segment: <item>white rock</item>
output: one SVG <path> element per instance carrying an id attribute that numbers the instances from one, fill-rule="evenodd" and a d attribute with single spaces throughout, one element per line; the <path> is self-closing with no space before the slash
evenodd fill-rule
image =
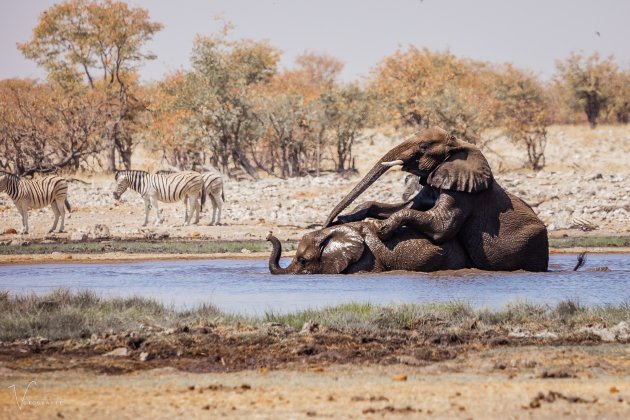
<path id="1" fill-rule="evenodd" d="M 88 239 L 88 234 L 84 232 L 79 231 L 75 231 L 70 234 L 69 239 L 70 241 L 77 242 L 86 242 Z"/>
<path id="2" fill-rule="evenodd" d="M 104 354 L 103 356 L 112 357 L 127 357 L 130 353 L 129 349 L 125 347 L 119 347 L 109 352 Z"/>

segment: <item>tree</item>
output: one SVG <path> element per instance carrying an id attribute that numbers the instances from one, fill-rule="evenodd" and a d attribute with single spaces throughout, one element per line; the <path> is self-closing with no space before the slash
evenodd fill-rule
<path id="1" fill-rule="evenodd" d="M 473 142 L 485 128 L 492 126 L 491 98 L 488 94 L 487 81 L 491 78 L 492 70 L 484 63 L 460 59 L 447 52 L 432 52 L 426 49 L 420 50 L 413 46 L 404 51 L 398 51 L 384 59 L 372 72 L 370 89 L 384 106 L 382 114 L 386 120 L 392 118 L 401 125 L 427 127 L 434 125 L 441 126 Z"/>
<path id="2" fill-rule="evenodd" d="M 248 158 L 263 130 L 263 123 L 255 113 L 252 92 L 258 85 L 267 83 L 275 73 L 280 54 L 277 50 L 264 42 L 255 42 L 247 40 L 231 41 L 226 38 L 224 33 L 216 36 L 197 38 L 194 43 L 192 57 L 192 71 L 187 74 L 185 91 L 180 98 L 180 105 L 190 110 L 192 123 L 199 127 L 204 137 L 199 141 L 204 141 L 211 150 L 213 163 L 227 173 L 230 162 L 246 171 L 251 177 L 258 178 L 256 170 Z"/>
<path id="3" fill-rule="evenodd" d="M 591 128 L 596 127 L 600 114 L 608 104 L 614 94 L 611 82 L 615 77 L 618 70 L 611 55 L 602 61 L 597 53 L 585 58 L 581 54 L 573 53 L 565 60 L 556 62 L 557 73 L 554 80 L 564 91 L 566 101 L 569 107 L 576 110 L 580 109 L 584 111 Z"/>
<path id="4" fill-rule="evenodd" d="M 340 61 L 332 57 L 307 52 L 297 57 L 295 68 L 275 74 L 268 83 L 263 84 L 253 91 L 256 104 L 256 113 L 265 124 L 265 129 L 257 150 L 253 155 L 258 167 L 270 173 L 279 170 L 282 177 L 299 176 L 312 171 L 319 175 L 328 127 L 321 96 L 333 91 L 335 81 L 344 66 Z"/>
<path id="5" fill-rule="evenodd" d="M 79 169 L 82 164 L 88 164 L 87 158 L 95 158 L 102 150 L 98 137 L 105 126 L 102 110 L 106 103 L 104 98 L 93 92 L 72 91 L 68 92 L 61 89 L 56 85 L 38 83 L 32 80 L 11 79 L 0 81 L 0 168 L 21 175 L 29 175 L 37 172 L 44 173 L 53 172 L 64 168 Z"/>
<path id="6" fill-rule="evenodd" d="M 131 154 L 133 147 L 134 125 L 145 105 L 141 99 L 138 85 L 137 68 L 143 61 L 154 59 L 154 54 L 142 52 L 143 45 L 163 26 L 159 23 L 151 22 L 147 11 L 140 8 L 130 8 L 125 2 L 110 0 L 68 0 L 50 8 L 41 15 L 30 41 L 17 45 L 25 57 L 34 60 L 48 71 L 49 77 L 65 89 L 71 91 L 78 85 L 87 84 L 93 89 L 101 91 L 108 98 L 105 113 L 111 121 L 105 134 L 109 145 L 108 168 L 112 172 L 116 167 L 116 149 L 127 169 L 131 166 Z"/>
<path id="7" fill-rule="evenodd" d="M 361 133 L 363 129 L 368 123 L 370 108 L 367 94 L 360 89 L 356 84 L 349 84 L 338 87 L 331 92 L 323 95 L 322 100 L 326 122 L 332 132 L 333 144 L 336 150 L 336 168 L 337 172 L 344 172 L 350 163 L 354 170 L 352 148 L 356 139 Z"/>
<path id="8" fill-rule="evenodd" d="M 498 101 L 498 117 L 504 133 L 514 144 L 526 146 L 528 165 L 535 170 L 543 169 L 545 162 L 544 154 L 547 141 L 548 110 L 546 102 L 544 89 L 532 75 L 516 69 L 509 65 L 498 75 L 494 89 L 494 93 Z"/>
<path id="9" fill-rule="evenodd" d="M 146 147 L 154 151 L 160 151 L 165 159 L 170 165 L 183 169 L 190 169 L 197 164 L 203 164 L 205 143 L 199 139 L 204 138 L 204 133 L 192 117 L 192 111 L 182 104 L 187 93 L 187 75 L 181 71 L 167 76 L 164 80 L 154 84 L 146 89 L 151 105 L 148 115 L 148 121 L 142 133 Z"/>
<path id="10" fill-rule="evenodd" d="M 611 81 L 613 94 L 610 103 L 610 108 L 618 123 L 627 124 L 630 120 L 630 69 L 624 70 L 626 71 L 616 73 Z"/>

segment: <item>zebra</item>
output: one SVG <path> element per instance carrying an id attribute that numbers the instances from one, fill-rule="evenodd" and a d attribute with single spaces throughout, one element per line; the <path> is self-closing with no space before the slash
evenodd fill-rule
<path id="1" fill-rule="evenodd" d="M 30 180 L 4 171 L 0 171 L 0 192 L 6 192 L 13 201 L 22 218 L 22 228 L 20 233 L 24 234 L 28 234 L 28 209 L 38 209 L 50 205 L 54 214 L 54 222 L 52 228 L 47 232 L 51 233 L 56 229 L 59 218 L 61 215 L 61 223 L 58 232 L 62 233 L 64 230 L 65 218 L 65 208 L 71 213 L 71 208 L 67 199 L 68 187 L 65 179 L 58 176 L 47 176 L 37 179 Z"/>
<path id="2" fill-rule="evenodd" d="M 113 195 L 116 200 L 120 199 L 123 193 L 129 188 L 139 193 L 144 200 L 145 210 L 145 219 L 142 227 L 148 224 L 150 207 L 154 207 L 156 211 L 156 225 L 162 224 L 161 212 L 158 206 L 158 201 L 171 203 L 183 200 L 187 206 L 184 221 L 187 226 L 191 223 L 193 215 L 196 214 L 195 224 L 199 223 L 200 212 L 205 201 L 205 196 L 202 192 L 203 188 L 203 180 L 198 172 L 186 171 L 169 174 L 151 174 L 145 171 L 135 170 L 125 170 L 116 172 L 115 178 L 117 185 Z M 188 210 L 189 205 L 191 210 L 189 215 Z M 201 204 L 198 202 L 201 197 Z"/>
<path id="3" fill-rule="evenodd" d="M 213 203 L 213 212 L 212 219 L 209 224 L 209 226 L 214 224 L 221 225 L 221 215 L 223 203 L 225 202 L 225 197 L 223 185 L 223 178 L 220 172 L 214 168 L 202 173 L 204 183 L 204 191 Z"/>
<path id="4" fill-rule="evenodd" d="M 213 213 L 211 221 L 208 225 L 220 225 L 222 207 L 225 201 L 225 197 L 223 185 L 223 178 L 221 173 L 216 168 L 203 168 L 207 170 L 201 173 L 204 183 L 204 193 L 211 200 L 213 207 Z M 177 173 L 177 171 L 169 169 L 165 169 L 156 171 L 156 174 L 170 174 Z"/>

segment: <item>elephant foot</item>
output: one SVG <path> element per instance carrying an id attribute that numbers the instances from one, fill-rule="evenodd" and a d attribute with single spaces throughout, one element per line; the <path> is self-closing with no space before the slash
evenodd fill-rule
<path id="1" fill-rule="evenodd" d="M 65 233 L 64 229 L 60 229 L 59 228 L 58 233 Z"/>
<path id="2" fill-rule="evenodd" d="M 390 219 L 392 218 L 377 222 L 377 234 L 379 238 L 383 240 L 387 240 L 391 238 L 393 234 L 397 229 L 399 225 L 397 221 L 393 220 Z"/>

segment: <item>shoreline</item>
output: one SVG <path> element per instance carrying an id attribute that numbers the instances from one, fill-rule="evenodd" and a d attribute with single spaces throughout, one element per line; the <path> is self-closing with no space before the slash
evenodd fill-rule
<path id="1" fill-rule="evenodd" d="M 141 253 L 107 252 L 99 254 L 89 253 L 66 253 L 44 254 L 22 254 L 0 255 L 0 266 L 32 264 L 61 264 L 122 263 L 156 261 L 176 261 L 199 260 L 232 259 L 258 259 L 265 260 L 269 258 L 270 252 L 266 251 L 254 252 L 192 253 L 185 254 L 171 253 Z M 550 248 L 550 254 L 578 254 L 585 251 L 589 253 L 606 253 L 617 254 L 630 253 L 630 247 L 573 247 L 569 248 Z M 294 257 L 295 251 L 283 251 L 283 257 Z"/>

